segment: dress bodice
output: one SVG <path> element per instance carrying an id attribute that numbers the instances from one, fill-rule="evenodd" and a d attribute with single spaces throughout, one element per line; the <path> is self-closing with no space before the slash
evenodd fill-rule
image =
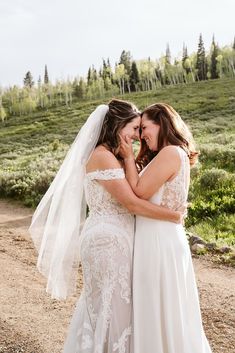
<path id="1" fill-rule="evenodd" d="M 190 170 L 189 161 L 188 157 L 186 153 L 181 147 L 177 146 L 177 150 L 180 156 L 181 162 L 180 168 L 178 174 L 172 180 L 165 182 L 159 190 L 151 197 L 150 201 L 173 210 L 178 210 L 182 206 L 184 206 L 187 201 L 189 184 L 190 174 Z"/>
<path id="2" fill-rule="evenodd" d="M 89 216 L 96 215 L 113 215 L 124 214 L 128 213 L 128 210 L 122 206 L 119 202 L 114 199 L 111 194 L 107 192 L 103 186 L 97 180 L 102 180 L 125 179 L 125 174 L 123 168 L 116 168 L 114 169 L 99 170 L 87 173 L 85 179 L 85 184 L 84 184 L 86 200 L 89 208 Z"/>

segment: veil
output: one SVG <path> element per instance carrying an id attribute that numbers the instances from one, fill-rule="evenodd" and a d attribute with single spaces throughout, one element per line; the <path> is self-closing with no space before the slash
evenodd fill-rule
<path id="1" fill-rule="evenodd" d="M 73 293 L 76 287 L 76 282 L 79 264 L 79 238 L 86 215 L 86 205 L 83 187 L 85 172 L 85 166 L 91 154 L 95 148 L 99 137 L 105 116 L 109 108 L 107 105 L 100 105 L 91 114 L 81 129 L 66 156 L 59 170 L 50 186 L 38 206 L 33 216 L 29 230 L 38 253 L 37 269 L 47 278 L 47 286 L 46 291 L 50 293 L 53 298 L 64 299 L 69 295 Z"/>

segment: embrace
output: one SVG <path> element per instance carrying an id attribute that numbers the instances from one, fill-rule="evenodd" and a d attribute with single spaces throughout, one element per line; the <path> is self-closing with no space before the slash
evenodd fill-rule
<path id="1" fill-rule="evenodd" d="M 30 228 L 31 235 L 39 254 L 37 266 L 40 272 L 47 277 L 47 290 L 54 298 L 63 299 L 74 292 L 79 264 L 82 264 L 84 286 L 73 316 L 62 353 L 212 353 L 202 326 L 198 295 L 190 251 L 184 229 L 183 222 L 187 207 L 187 200 L 190 178 L 190 165 L 194 164 L 197 157 L 192 136 L 188 128 L 179 115 L 172 107 L 164 103 L 153 104 L 140 113 L 132 103 L 114 99 L 108 105 L 99 105 L 88 119 L 79 132 L 54 180 L 35 211 Z M 140 150 L 136 159 L 132 147 L 133 140 L 140 140 Z M 90 212 L 86 218 L 87 204 Z"/>

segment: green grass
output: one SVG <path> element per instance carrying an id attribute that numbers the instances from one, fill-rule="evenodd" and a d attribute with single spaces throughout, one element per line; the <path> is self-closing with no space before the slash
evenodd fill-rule
<path id="1" fill-rule="evenodd" d="M 234 188 L 235 144 L 235 79 L 206 81 L 190 84 L 165 87 L 152 92 L 132 93 L 119 98 L 130 100 L 141 109 L 155 102 L 167 102 L 175 108 L 190 127 L 197 143 L 197 147 L 201 154 L 199 163 L 192 171 L 192 180 L 190 192 L 190 201 L 192 205 L 187 222 L 187 228 L 208 240 L 224 243 L 233 244 L 235 219 L 234 214 Z M 0 196 L 17 198 L 22 200 L 28 205 L 36 205 L 48 187 L 66 152 L 85 120 L 98 104 L 106 102 L 99 100 L 90 102 L 74 100 L 73 104 L 69 107 L 64 105 L 51 108 L 47 110 L 40 110 L 26 116 L 10 116 L 0 127 Z"/>

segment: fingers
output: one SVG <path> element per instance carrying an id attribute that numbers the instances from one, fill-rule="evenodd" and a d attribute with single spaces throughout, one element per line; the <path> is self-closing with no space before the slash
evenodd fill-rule
<path id="1" fill-rule="evenodd" d="M 128 144 L 132 144 L 132 141 L 129 135 L 126 135 L 125 137 L 126 141 Z"/>
<path id="2" fill-rule="evenodd" d="M 133 146 L 132 145 L 132 141 L 130 137 L 128 136 L 130 135 L 126 135 L 124 139 L 120 134 L 119 136 L 121 141 L 121 145 L 122 144 L 127 147 Z"/>

